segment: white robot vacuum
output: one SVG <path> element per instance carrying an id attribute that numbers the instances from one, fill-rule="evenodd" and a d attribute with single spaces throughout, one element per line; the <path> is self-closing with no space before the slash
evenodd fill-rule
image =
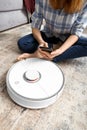
<path id="1" fill-rule="evenodd" d="M 50 61 L 45 60 L 36 58 L 28 58 L 30 59 L 23 60 L 16 63 L 10 68 L 7 74 L 6 79 L 7 87 L 7 91 L 12 100 L 21 106 L 26 107 L 24 108 L 38 109 L 47 107 L 52 104 L 57 100 L 61 93 L 63 89 L 64 80 L 64 76 L 63 73 L 59 67 L 54 63 Z"/>

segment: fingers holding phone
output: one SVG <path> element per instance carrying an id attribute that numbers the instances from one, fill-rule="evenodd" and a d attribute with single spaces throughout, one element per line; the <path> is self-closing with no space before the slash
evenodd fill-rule
<path id="1" fill-rule="evenodd" d="M 44 47 L 40 46 L 39 48 L 41 48 L 39 50 L 42 55 L 43 55 L 44 59 L 51 60 L 52 60 L 51 56 L 51 52 L 54 50 L 52 48 Z"/>
<path id="2" fill-rule="evenodd" d="M 48 47 L 44 47 L 40 46 L 39 48 L 43 51 L 45 51 L 50 53 L 54 50 L 53 49 Z"/>

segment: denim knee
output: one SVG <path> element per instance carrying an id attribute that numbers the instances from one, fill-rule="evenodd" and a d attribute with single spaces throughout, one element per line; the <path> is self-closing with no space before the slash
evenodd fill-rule
<path id="1" fill-rule="evenodd" d="M 38 44 L 36 40 L 35 42 L 35 40 L 30 37 L 32 36 L 27 35 L 29 36 L 26 36 L 18 40 L 18 43 L 17 43 L 20 50 L 25 53 L 33 53 L 37 50 Z"/>

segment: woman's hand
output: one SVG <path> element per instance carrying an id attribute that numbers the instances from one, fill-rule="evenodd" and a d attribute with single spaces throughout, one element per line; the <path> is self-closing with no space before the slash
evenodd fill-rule
<path id="1" fill-rule="evenodd" d="M 57 49 L 51 52 L 51 58 L 53 58 L 60 55 L 61 54 L 62 54 L 61 50 L 59 49 Z"/>
<path id="2" fill-rule="evenodd" d="M 43 47 L 48 47 L 48 43 L 44 41 L 41 41 L 39 44 L 39 48 L 40 46 Z"/>
<path id="3" fill-rule="evenodd" d="M 42 58 L 48 60 L 52 60 L 49 52 L 44 51 L 40 48 L 38 48 L 38 52 L 41 54 Z"/>
<path id="4" fill-rule="evenodd" d="M 40 52 L 44 59 L 51 60 L 55 57 L 61 54 L 61 53 L 60 49 L 57 49 L 51 52 L 51 53 L 44 51 L 43 51 L 39 48 L 38 52 L 39 51 Z"/>

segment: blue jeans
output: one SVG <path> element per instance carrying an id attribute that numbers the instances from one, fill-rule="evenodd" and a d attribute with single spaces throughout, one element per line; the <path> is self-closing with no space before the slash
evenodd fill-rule
<path id="1" fill-rule="evenodd" d="M 63 53 L 61 55 L 57 56 L 52 60 L 55 62 L 57 62 L 62 61 L 68 59 L 77 58 L 87 56 L 87 38 L 83 37 L 80 37 L 77 42 Z M 28 34 L 30 35 L 27 35 L 18 40 L 18 46 L 21 51 L 25 53 L 34 53 L 37 49 L 39 44 L 38 43 L 35 39 L 32 34 Z M 44 40 L 45 41 L 47 42 L 49 47 L 52 47 L 54 42 L 54 44 L 58 44 L 59 41 L 62 41 L 58 38 L 54 37 L 49 37 L 51 38 L 46 37 L 46 36 L 42 31 L 41 34 Z M 67 39 L 67 34 L 66 37 Z"/>

